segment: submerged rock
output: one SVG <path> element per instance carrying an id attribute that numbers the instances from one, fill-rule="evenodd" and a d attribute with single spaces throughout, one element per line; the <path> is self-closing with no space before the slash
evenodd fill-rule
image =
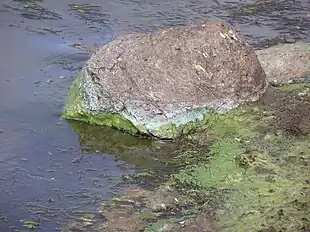
<path id="1" fill-rule="evenodd" d="M 202 120 L 209 109 L 221 113 L 226 112 L 245 102 L 257 101 L 265 91 L 267 86 L 264 72 L 254 51 L 244 40 L 225 24 L 218 22 L 208 22 L 204 24 L 181 26 L 158 31 L 151 34 L 141 35 L 130 35 L 115 40 L 101 48 L 88 60 L 86 65 L 76 79 L 71 89 L 68 102 L 63 118 L 82 120 L 95 124 L 111 126 L 127 131 L 133 134 L 145 134 L 163 138 L 174 138 L 180 136 L 184 131 L 192 129 L 187 124 L 192 121 L 191 127 L 195 126 L 195 122 Z"/>

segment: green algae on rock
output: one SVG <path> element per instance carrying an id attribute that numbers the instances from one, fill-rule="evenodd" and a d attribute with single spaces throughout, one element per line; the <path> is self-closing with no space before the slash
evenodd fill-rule
<path id="1" fill-rule="evenodd" d="M 89 79 L 87 72 L 84 68 L 77 76 L 71 85 L 69 94 L 67 100 L 67 104 L 62 116 L 65 119 L 69 119 L 83 121 L 88 123 L 97 125 L 114 127 L 121 130 L 124 130 L 132 134 L 136 134 L 140 131 L 127 119 L 120 114 L 116 113 L 104 113 L 92 112 L 89 108 L 90 106 L 86 103 L 94 101 L 95 96 L 91 96 L 87 95 L 88 91 L 85 89 L 91 89 L 95 93 L 100 91 Z"/>

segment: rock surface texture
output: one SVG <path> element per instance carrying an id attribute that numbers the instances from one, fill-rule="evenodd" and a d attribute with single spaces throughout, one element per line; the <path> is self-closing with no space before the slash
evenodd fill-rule
<path id="1" fill-rule="evenodd" d="M 267 78 L 269 82 L 278 83 L 289 83 L 301 81 L 306 78 L 310 79 L 310 43 L 306 43 L 299 41 L 295 43 L 282 43 L 271 47 L 266 49 L 256 51 L 257 55 L 266 74 Z"/>
<path id="2" fill-rule="evenodd" d="M 226 25 L 220 22 L 207 22 L 202 24 L 175 27 L 144 35 L 131 35 L 116 39 L 103 47 L 93 54 L 71 88 L 68 103 L 64 114 L 64 118 L 78 119 L 98 124 L 111 126 L 128 131 L 133 134 L 138 133 L 153 135 L 162 138 L 174 138 L 180 136 L 189 122 L 195 122 L 203 119 L 208 110 L 214 110 L 221 113 L 226 112 L 243 103 L 258 100 L 265 91 L 267 87 L 265 75 L 255 52 L 242 38 Z"/>

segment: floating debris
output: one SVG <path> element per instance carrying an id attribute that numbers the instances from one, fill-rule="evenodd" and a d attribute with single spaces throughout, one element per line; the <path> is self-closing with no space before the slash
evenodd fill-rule
<path id="1" fill-rule="evenodd" d="M 21 220 L 19 221 L 23 223 L 23 227 L 30 229 L 36 229 L 39 225 L 40 224 L 34 221 Z"/>

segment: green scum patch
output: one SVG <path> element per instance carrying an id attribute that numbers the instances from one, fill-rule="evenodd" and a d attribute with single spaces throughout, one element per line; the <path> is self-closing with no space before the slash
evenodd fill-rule
<path id="1" fill-rule="evenodd" d="M 203 213 L 210 204 L 217 205 L 217 218 L 219 231 L 304 231 L 310 228 L 310 198 L 309 177 L 310 141 L 308 120 L 310 113 L 309 85 L 288 85 L 278 88 L 270 89 L 260 101 L 253 104 L 246 105 L 237 109 L 226 115 L 214 115 L 206 119 L 204 126 L 201 131 L 190 136 L 202 143 L 200 136 L 211 145 L 208 151 L 197 153 L 197 161 L 193 159 L 179 172 L 173 175 L 171 179 L 171 185 L 175 186 L 191 197 Z M 206 157 L 206 161 L 201 163 L 201 157 Z"/>

